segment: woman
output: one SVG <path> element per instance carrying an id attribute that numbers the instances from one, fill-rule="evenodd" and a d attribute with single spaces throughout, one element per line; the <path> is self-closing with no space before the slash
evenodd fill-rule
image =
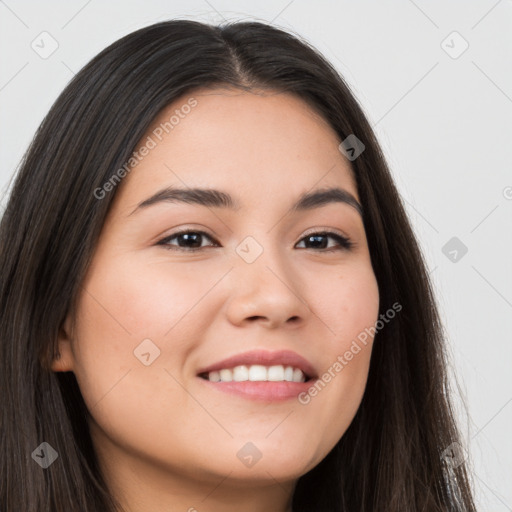
<path id="1" fill-rule="evenodd" d="M 422 255 L 372 129 L 343 79 L 314 49 L 290 34 L 261 23 L 235 23 L 220 27 L 176 19 L 141 29 L 117 41 L 91 61 L 69 84 L 45 119 L 23 161 L 1 224 L 1 421 L 0 504 L 2 510 L 51 511 L 307 511 L 475 511 L 448 393 L 442 330 Z"/>

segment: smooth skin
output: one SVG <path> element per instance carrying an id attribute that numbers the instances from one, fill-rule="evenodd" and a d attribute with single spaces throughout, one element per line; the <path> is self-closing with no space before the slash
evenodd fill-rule
<path id="1" fill-rule="evenodd" d="M 331 127 L 302 100 L 290 94 L 271 91 L 247 92 L 225 88 L 200 89 L 175 101 L 159 115 L 141 143 L 192 95 L 198 102 L 120 183 L 84 282 L 75 319 L 68 315 L 59 333 L 60 357 L 53 362 L 53 371 L 73 371 L 90 414 L 90 431 L 106 481 L 127 512 L 287 512 L 297 479 L 320 462 L 344 434 L 359 407 L 368 376 L 372 340 L 305 406 L 295 398 L 283 401 L 252 400 L 216 390 L 196 375 L 199 369 L 236 354 L 255 349 L 295 351 L 312 363 L 321 376 L 363 331 L 378 320 L 379 296 L 362 219 L 355 207 L 337 201 L 309 210 L 294 213 L 290 208 L 302 193 L 338 186 L 360 200 L 349 161 L 338 151 L 339 139 Z M 227 192 L 240 204 L 238 209 L 163 201 L 137 209 L 137 205 L 165 187 L 212 188 Z M 235 249 L 249 235 L 264 249 L 255 262 L 247 263 Z M 148 367 L 133 354 L 144 339 L 150 339 L 161 353 Z M 249 442 L 258 448 L 262 458 L 251 468 L 243 464 L 236 454 Z M 307 236 L 324 230 L 348 237 L 355 245 L 348 250 L 328 234 L 312 244 Z M 181 229 L 206 232 L 193 238 L 169 237 Z"/>

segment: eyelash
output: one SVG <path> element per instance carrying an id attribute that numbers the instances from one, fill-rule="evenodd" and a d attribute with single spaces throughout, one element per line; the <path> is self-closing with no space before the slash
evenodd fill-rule
<path id="1" fill-rule="evenodd" d="M 345 250 L 349 251 L 353 249 L 355 245 L 353 241 L 346 237 L 334 232 L 324 231 L 310 233 L 304 236 L 299 242 L 301 242 L 309 237 L 318 236 L 326 236 L 335 239 L 339 244 L 339 246 L 335 248 L 325 249 L 318 249 L 317 252 L 327 252 L 329 253 L 341 250 Z M 175 233 L 160 240 L 157 244 L 162 246 L 166 249 L 171 250 L 175 250 L 185 252 L 198 252 L 206 247 L 192 248 L 185 248 L 169 244 L 169 241 L 183 234 L 195 234 L 205 236 L 216 243 L 210 235 L 203 231 L 197 230 L 186 229 Z"/>

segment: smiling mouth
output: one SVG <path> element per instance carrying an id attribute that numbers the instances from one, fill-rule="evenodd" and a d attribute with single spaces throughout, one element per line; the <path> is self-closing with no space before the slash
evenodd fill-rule
<path id="1" fill-rule="evenodd" d="M 300 369 L 292 366 L 278 365 L 267 366 L 261 365 L 240 365 L 232 368 L 225 368 L 215 371 L 205 372 L 198 375 L 200 377 L 211 382 L 287 382 L 302 383 L 311 380 L 311 377 L 307 375 Z"/>

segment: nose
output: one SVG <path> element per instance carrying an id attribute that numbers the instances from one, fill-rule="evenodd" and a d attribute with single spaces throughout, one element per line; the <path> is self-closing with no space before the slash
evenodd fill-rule
<path id="1" fill-rule="evenodd" d="M 273 329 L 283 326 L 290 328 L 294 328 L 304 323 L 311 311 L 308 305 L 302 296 L 297 283 L 301 281 L 293 273 L 292 267 L 283 264 L 282 260 L 270 257 L 270 251 L 266 251 L 254 262 L 249 264 L 244 261 L 237 261 L 235 270 L 231 273 L 232 285 L 227 310 L 227 315 L 230 322 L 237 326 L 257 322 L 269 329 Z"/>

